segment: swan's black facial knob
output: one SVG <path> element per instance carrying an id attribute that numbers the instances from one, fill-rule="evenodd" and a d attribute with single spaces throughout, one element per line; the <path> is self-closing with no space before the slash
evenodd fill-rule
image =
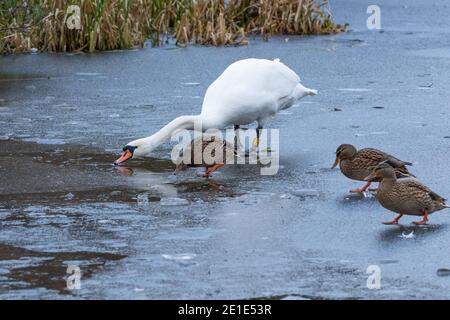
<path id="1" fill-rule="evenodd" d="M 136 148 L 137 150 L 137 146 L 133 146 L 128 145 L 124 146 L 122 150 L 123 150 L 123 152 L 127 151 L 127 150 L 131 152 L 133 154 L 135 150 Z"/>

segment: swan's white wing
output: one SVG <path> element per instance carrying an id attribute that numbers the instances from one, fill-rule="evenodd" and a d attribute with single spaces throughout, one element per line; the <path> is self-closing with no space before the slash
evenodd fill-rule
<path id="1" fill-rule="evenodd" d="M 280 108 L 280 103 L 295 92 L 296 88 L 300 81 L 299 76 L 281 62 L 261 59 L 244 59 L 236 62 L 230 65 L 209 87 L 205 95 L 202 110 L 202 115 L 227 123 L 224 125 L 235 124 L 246 124 L 265 117 L 275 114 Z"/>

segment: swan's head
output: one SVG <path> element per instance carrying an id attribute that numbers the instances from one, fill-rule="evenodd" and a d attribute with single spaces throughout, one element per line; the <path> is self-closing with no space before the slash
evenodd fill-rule
<path id="1" fill-rule="evenodd" d="M 120 165 L 122 164 L 133 157 L 135 153 L 135 152 L 138 148 L 138 146 L 127 145 L 123 147 L 123 151 L 119 159 L 117 159 L 114 163 L 114 165 Z"/>
<path id="2" fill-rule="evenodd" d="M 153 141 L 151 137 L 147 137 L 149 138 L 144 138 L 135 140 L 130 142 L 123 147 L 122 151 L 123 151 L 119 159 L 114 162 L 115 165 L 119 165 L 122 164 L 128 160 L 133 158 L 140 157 L 144 156 L 153 150 L 153 145 L 152 141 Z"/>

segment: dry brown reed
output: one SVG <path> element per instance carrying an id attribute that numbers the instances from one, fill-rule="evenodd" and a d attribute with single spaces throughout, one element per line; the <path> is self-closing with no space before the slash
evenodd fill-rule
<path id="1" fill-rule="evenodd" d="M 146 39 L 150 39 L 155 46 L 173 36 L 178 45 L 197 44 L 220 46 L 246 44 L 248 35 L 259 35 L 266 39 L 270 36 L 283 34 L 296 35 L 326 34 L 344 31 L 346 26 L 339 25 L 334 23 L 326 0 L 319 3 L 315 0 L 230 0 L 225 3 L 223 0 L 3 0 L 0 4 L 0 53 L 28 52 L 32 47 L 44 51 L 92 51 L 139 47 L 143 47 Z M 66 22 L 72 16 L 67 12 L 68 5 L 77 5 L 80 9 L 80 29 L 69 29 Z"/>

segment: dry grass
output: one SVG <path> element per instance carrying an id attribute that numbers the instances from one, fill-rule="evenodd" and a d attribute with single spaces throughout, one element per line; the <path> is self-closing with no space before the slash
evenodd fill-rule
<path id="1" fill-rule="evenodd" d="M 335 33 L 345 30 L 345 26 L 334 24 L 328 9 L 326 0 L 320 3 L 314 0 L 229 0 L 225 6 L 224 0 L 1 0 L 0 5 L 0 52 L 4 53 L 25 52 L 34 47 L 42 51 L 85 51 L 108 50 L 143 46 L 146 39 L 150 38 L 155 46 L 169 37 L 175 36 L 177 45 L 185 45 L 191 43 L 211 45 L 227 45 L 246 44 L 248 34 L 260 35 L 266 40 L 270 35 L 283 34 L 302 35 Z M 66 21 L 69 17 L 66 10 L 69 5 L 78 5 L 81 10 L 81 26 L 79 30 L 67 28 Z"/>

